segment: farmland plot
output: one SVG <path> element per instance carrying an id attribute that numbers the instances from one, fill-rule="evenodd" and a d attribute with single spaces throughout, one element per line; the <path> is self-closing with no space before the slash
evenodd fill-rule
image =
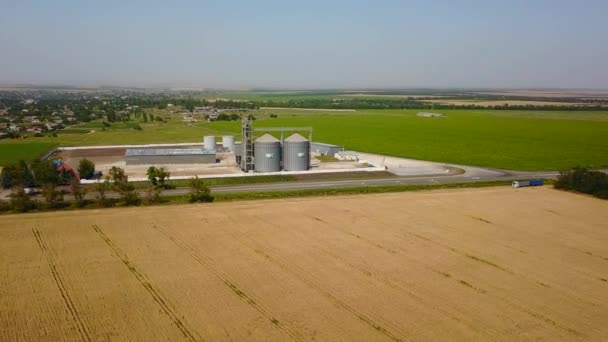
<path id="1" fill-rule="evenodd" d="M 82 211 L 8 216 L 0 217 L 0 341 L 66 340 L 71 341 L 124 340 L 166 341 L 241 340 L 384 340 L 391 341 L 448 340 L 602 340 L 608 333 L 608 202 L 545 188 L 525 189 L 493 188 L 341 197 Z"/>

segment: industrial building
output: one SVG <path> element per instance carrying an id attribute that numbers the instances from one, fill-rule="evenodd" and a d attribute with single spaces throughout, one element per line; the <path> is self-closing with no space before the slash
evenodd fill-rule
<path id="1" fill-rule="evenodd" d="M 216 155 L 215 151 L 211 151 L 204 149 L 168 149 L 166 148 L 162 149 L 144 148 L 146 149 L 134 148 L 127 148 L 125 156 L 127 166 L 128 165 L 148 165 L 181 164 L 210 164 L 216 162 Z"/>
<path id="2" fill-rule="evenodd" d="M 343 148 L 339 146 L 330 144 L 316 142 L 312 142 L 311 145 L 311 151 L 319 154 L 332 156 L 336 154 L 338 152 L 343 151 Z"/>

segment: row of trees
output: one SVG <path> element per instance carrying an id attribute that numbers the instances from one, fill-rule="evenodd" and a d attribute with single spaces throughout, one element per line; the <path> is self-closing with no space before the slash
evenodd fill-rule
<path id="1" fill-rule="evenodd" d="M 348 99 L 344 98 L 302 97 L 297 99 L 281 100 L 268 100 L 254 101 L 255 107 L 315 108 L 344 109 L 429 109 L 433 110 L 450 109 L 481 109 L 485 110 L 489 109 L 502 110 L 558 110 L 562 111 L 573 110 L 599 110 L 603 109 L 602 105 L 594 105 L 582 106 L 574 104 L 570 106 L 560 105 L 561 106 L 547 105 L 509 105 L 483 106 L 472 103 L 468 105 L 445 104 L 426 102 L 420 99 L 408 98 L 395 99 L 381 98 L 356 98 Z"/>
<path id="2" fill-rule="evenodd" d="M 146 196 L 142 199 L 134 184 L 128 181 L 128 176 L 122 168 L 113 166 L 103 180 L 88 188 L 81 185 L 78 179 L 72 178 L 69 183 L 69 191 L 73 199 L 69 204 L 64 201 L 65 188 L 59 188 L 52 182 L 44 182 L 41 189 L 42 200 L 36 199 L 21 186 L 14 186 L 8 202 L 0 201 L 0 212 L 5 211 L 25 212 L 33 210 L 52 209 L 61 209 L 70 206 L 80 208 L 90 205 L 95 207 L 128 206 L 146 205 L 160 203 L 166 200 L 161 196 L 163 190 L 172 188 L 167 182 L 170 178 L 170 172 L 164 167 L 156 167 L 152 166 L 146 171 L 150 182 L 149 186 L 143 192 Z M 196 178 L 189 180 L 190 192 L 187 198 L 189 202 L 212 202 L 213 198 L 208 187 L 201 179 Z M 86 196 L 89 191 L 95 194 L 93 199 Z"/>
<path id="3" fill-rule="evenodd" d="M 568 171 L 562 171 L 558 179 L 554 185 L 554 188 L 575 191 L 591 195 L 608 200 L 608 174 L 601 171 L 578 167 Z"/>
<path id="4" fill-rule="evenodd" d="M 56 164 L 51 160 L 42 160 L 36 159 L 29 164 L 23 160 L 16 163 L 5 166 L 0 174 L 0 186 L 5 189 L 11 188 L 17 186 L 27 188 L 42 187 L 46 185 L 52 185 L 54 186 L 70 184 L 75 175 L 64 170 L 58 173 Z M 79 161 L 78 171 L 81 178 L 90 179 L 94 177 L 95 173 L 95 164 L 91 161 L 87 159 L 83 159 Z"/>

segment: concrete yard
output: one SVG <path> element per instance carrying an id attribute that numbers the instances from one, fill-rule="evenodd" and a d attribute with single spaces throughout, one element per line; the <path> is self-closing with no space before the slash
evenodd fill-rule
<path id="1" fill-rule="evenodd" d="M 421 341 L 425 340 L 484 341 L 546 340 L 550 341 L 605 340 L 608 330 L 608 202 L 544 187 L 517 189 L 500 187 L 490 188 L 244 202 L 78 211 L 0 216 L 0 341 L 88 341 L 111 340 L 170 341 L 264 340 L 279 341 Z"/>
<path id="2" fill-rule="evenodd" d="M 86 158 L 94 162 L 97 170 L 106 174 L 111 167 L 116 166 L 124 169 L 127 175 L 132 179 L 147 179 L 146 171 L 150 165 L 127 165 L 125 155 L 126 147 L 85 147 L 61 150 L 55 157 L 59 158 L 68 164 L 76 168 L 82 158 Z M 217 154 L 218 162 L 213 164 L 206 164 L 202 163 L 192 164 L 174 164 L 169 162 L 165 163 L 155 164 L 154 166 L 164 166 L 169 169 L 173 178 L 179 177 L 210 176 L 225 176 L 239 174 L 243 173 L 237 164 L 233 153 L 227 153 L 221 152 Z M 316 155 L 312 153 L 311 170 L 318 172 L 350 171 L 354 171 L 368 167 L 356 161 L 343 161 L 321 162 L 313 157 Z M 202 148 L 201 144 L 172 144 L 168 145 L 158 145 L 153 147 L 160 148 Z M 149 148 L 143 144 L 141 148 Z"/>

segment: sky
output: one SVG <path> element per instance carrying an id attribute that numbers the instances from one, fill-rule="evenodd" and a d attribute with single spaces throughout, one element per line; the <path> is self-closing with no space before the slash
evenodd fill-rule
<path id="1" fill-rule="evenodd" d="M 111 85 L 115 86 L 240 88 L 422 88 L 585 88 L 608 89 L 608 1 L 516 0 L 505 1 L 479 0 L 374 1 L 342 0 L 273 1 L 137 0 L 122 1 L 0 0 L 0 84 L 43 84 L 88 86 Z"/>

